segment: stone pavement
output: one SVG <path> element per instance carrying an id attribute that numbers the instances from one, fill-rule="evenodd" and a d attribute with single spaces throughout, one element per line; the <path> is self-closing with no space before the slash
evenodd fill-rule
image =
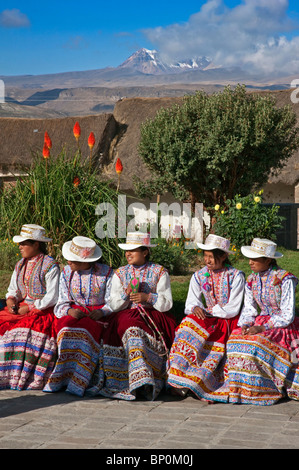
<path id="1" fill-rule="evenodd" d="M 157 401 L 151 402 L 140 400 L 133 402 L 128 402 L 103 398 L 78 398 L 62 392 L 52 394 L 39 391 L 19 391 L 5 390 L 0 392 L 0 449 L 113 449 L 115 456 L 118 449 L 145 449 L 152 451 L 159 449 L 162 453 L 172 449 L 181 452 L 185 450 L 210 449 L 299 449 L 299 401 L 284 400 L 273 406 L 234 405 L 217 403 L 209 404 L 190 397 L 183 399 L 162 394 Z"/>

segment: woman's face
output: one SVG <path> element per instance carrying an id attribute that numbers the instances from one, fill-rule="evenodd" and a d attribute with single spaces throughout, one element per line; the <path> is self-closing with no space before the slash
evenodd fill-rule
<path id="1" fill-rule="evenodd" d="M 34 242 L 27 240 L 24 241 L 19 243 L 19 248 L 22 258 L 31 258 L 41 253 L 40 248 L 39 242 L 37 241 L 32 241 Z"/>
<path id="2" fill-rule="evenodd" d="M 262 257 L 258 258 L 250 258 L 249 261 L 249 265 L 252 271 L 256 273 L 264 272 L 264 271 L 268 270 L 273 259 Z"/>
<path id="3" fill-rule="evenodd" d="M 130 250 L 126 250 L 125 254 L 128 264 L 133 265 L 141 266 L 145 264 L 146 262 L 146 258 L 148 254 L 148 250 L 141 250 L 141 248 L 136 248 L 138 249 Z"/>
<path id="4" fill-rule="evenodd" d="M 82 262 L 72 261 L 68 261 L 68 263 L 70 267 L 73 272 L 78 271 L 84 271 L 90 269 L 91 265 L 91 263 Z"/>
<path id="5" fill-rule="evenodd" d="M 214 253 L 211 251 L 204 251 L 204 260 L 205 264 L 209 270 L 213 270 L 211 271 L 222 269 L 224 263 L 227 258 L 227 256 L 225 252 L 219 259 L 214 257 Z"/>

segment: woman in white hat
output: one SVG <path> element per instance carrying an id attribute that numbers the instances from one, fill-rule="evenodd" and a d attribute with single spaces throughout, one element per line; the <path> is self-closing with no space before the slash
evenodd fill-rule
<path id="1" fill-rule="evenodd" d="M 54 392 L 63 389 L 72 394 L 79 396 L 83 396 L 92 382 L 96 374 L 100 352 L 100 341 L 107 317 L 111 312 L 108 303 L 111 280 L 113 271 L 110 267 L 99 262 L 102 255 L 102 250 L 91 238 L 77 236 L 64 244 L 62 250 L 63 257 L 68 261 L 61 274 L 59 286 L 59 297 L 54 312 L 57 318 L 57 330 L 58 358 L 54 369 L 44 389 L 45 392 Z"/>
<path id="2" fill-rule="evenodd" d="M 299 400 L 299 371 L 298 367 L 299 353 L 299 320 L 295 316 L 295 291 L 298 280 L 294 275 L 278 267 L 276 260 L 282 258 L 282 254 L 276 251 L 277 245 L 270 240 L 255 238 L 250 246 L 241 247 L 242 254 L 249 259 L 249 263 L 252 273 L 246 281 L 244 305 L 238 323 L 239 329 L 235 330 L 227 344 L 228 358 L 227 364 L 229 373 L 230 390 L 229 401 L 233 403 L 242 403 L 258 405 L 270 405 L 275 403 L 284 396 Z"/>
<path id="3" fill-rule="evenodd" d="M 176 323 L 170 311 L 173 305 L 169 274 L 162 266 L 149 261 L 150 249 L 155 246 L 151 244 L 149 233 L 133 232 L 127 234 L 126 244 L 118 244 L 125 252 L 128 264 L 116 270 L 113 276 L 109 305 L 114 312 L 109 320 L 109 325 L 103 335 L 103 374 L 105 378 L 102 388 L 95 387 L 92 393 L 114 398 L 128 400 L 134 400 L 140 394 L 148 399 L 155 399 L 165 384 L 165 379 L 167 352 L 173 340 Z"/>
<path id="4" fill-rule="evenodd" d="M 204 252 L 205 267 L 195 272 L 190 281 L 189 289 L 185 307 L 185 317 L 177 329 L 174 342 L 170 352 L 170 366 L 168 376 L 168 384 L 172 393 L 183 397 L 190 393 L 203 400 L 210 401 L 227 401 L 227 378 L 225 370 L 226 344 L 231 331 L 236 327 L 242 303 L 244 292 L 245 278 L 244 273 L 232 267 L 228 258 L 230 251 L 230 240 L 210 233 L 204 244 L 197 244 Z"/>
<path id="5" fill-rule="evenodd" d="M 43 227 L 32 224 L 27 224 L 22 226 L 20 234 L 13 238 L 14 243 L 18 243 L 22 258 L 16 265 L 6 295 L 6 308 L 0 312 L 0 354 L 2 358 L 7 358 L 0 364 L 0 389 L 10 388 L 19 390 L 28 389 L 42 389 L 54 365 L 56 352 L 56 345 L 55 318 L 53 310 L 58 297 L 59 267 L 56 261 L 46 253 L 46 245 L 51 239 L 45 236 L 45 231 Z"/>

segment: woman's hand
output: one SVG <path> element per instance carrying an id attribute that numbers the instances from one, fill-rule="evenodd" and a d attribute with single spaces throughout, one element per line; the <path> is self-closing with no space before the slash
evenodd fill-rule
<path id="1" fill-rule="evenodd" d="M 205 314 L 204 310 L 197 306 L 193 309 L 193 310 L 192 314 L 196 316 L 200 319 L 202 319 L 202 320 L 206 318 L 206 314 Z"/>
<path id="2" fill-rule="evenodd" d="M 100 309 L 96 310 L 94 310 L 90 312 L 89 317 L 90 318 L 96 321 L 99 321 L 104 315 L 103 311 Z"/>
<path id="3" fill-rule="evenodd" d="M 136 293 L 131 293 L 130 296 L 130 301 L 134 302 L 135 303 L 146 303 L 149 297 L 149 294 L 143 292 L 140 292 Z"/>
<path id="4" fill-rule="evenodd" d="M 245 335 L 254 335 L 265 331 L 265 330 L 264 326 L 256 325 L 250 327 L 246 326 L 243 326 L 242 329 L 242 334 Z"/>
<path id="5" fill-rule="evenodd" d="M 23 305 L 19 307 L 18 310 L 18 314 L 21 314 L 19 315 L 25 314 L 29 312 L 29 306 L 27 305 Z"/>
<path id="6" fill-rule="evenodd" d="M 9 313 L 13 314 L 17 314 L 18 313 L 18 309 L 17 305 L 16 300 L 12 298 L 8 298 L 6 301 L 6 305 L 8 309 Z"/>
<path id="7" fill-rule="evenodd" d="M 76 309 L 70 308 L 68 311 L 68 315 L 71 316 L 76 319 L 80 319 L 86 317 L 86 314 L 82 311 L 80 309 Z"/>

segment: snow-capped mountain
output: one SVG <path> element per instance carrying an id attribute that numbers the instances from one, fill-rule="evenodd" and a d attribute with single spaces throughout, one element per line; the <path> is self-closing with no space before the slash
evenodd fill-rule
<path id="1" fill-rule="evenodd" d="M 130 68 L 142 73 L 155 75 L 160 74 L 176 73 L 197 70 L 204 70 L 210 67 L 212 63 L 207 57 L 197 57 L 190 59 L 184 60 L 174 63 L 165 63 L 160 57 L 159 52 L 142 48 L 130 56 L 126 61 L 121 64 L 118 68 Z"/>

